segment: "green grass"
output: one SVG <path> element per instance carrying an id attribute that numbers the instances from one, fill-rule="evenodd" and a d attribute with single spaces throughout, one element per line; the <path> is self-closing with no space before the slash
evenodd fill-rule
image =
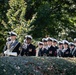
<path id="1" fill-rule="evenodd" d="M 76 75 L 76 58 L 62 58 L 48 57 L 22 57 L 18 56 L 20 57 L 0 57 L 0 75 Z"/>

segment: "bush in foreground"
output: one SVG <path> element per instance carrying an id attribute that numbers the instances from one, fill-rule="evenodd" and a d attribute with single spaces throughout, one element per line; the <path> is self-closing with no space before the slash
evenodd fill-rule
<path id="1" fill-rule="evenodd" d="M 0 57 L 0 75 L 76 75 L 76 59 L 74 58 L 59 58 L 51 57 L 53 58 L 49 57 Z"/>

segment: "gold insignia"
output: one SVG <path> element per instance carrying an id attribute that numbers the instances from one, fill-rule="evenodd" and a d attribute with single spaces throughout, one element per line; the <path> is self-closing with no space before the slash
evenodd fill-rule
<path id="1" fill-rule="evenodd" d="M 67 55 L 69 52 L 66 52 Z"/>
<path id="2" fill-rule="evenodd" d="M 52 54 L 52 51 L 49 51 L 49 54 Z"/>
<path id="3" fill-rule="evenodd" d="M 29 49 L 29 52 L 32 52 L 32 49 Z"/>

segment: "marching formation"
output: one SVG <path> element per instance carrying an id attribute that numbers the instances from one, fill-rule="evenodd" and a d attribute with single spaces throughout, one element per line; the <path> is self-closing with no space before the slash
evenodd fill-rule
<path id="1" fill-rule="evenodd" d="M 4 45 L 3 54 L 5 56 L 20 56 L 18 55 L 23 56 L 41 56 L 56 57 L 76 57 L 76 39 L 75 37 L 74 42 L 69 42 L 66 40 L 58 41 L 55 39 L 50 37 L 44 38 L 43 37 L 42 41 L 38 42 L 38 47 L 36 48 L 32 43 L 32 36 L 28 35 L 26 35 L 24 41 L 22 45 L 20 42 L 19 43 L 17 39 L 16 41 L 17 34 L 14 32 L 12 31 L 8 34 L 10 34 L 10 37 L 7 38 L 7 41 L 5 47 Z"/>

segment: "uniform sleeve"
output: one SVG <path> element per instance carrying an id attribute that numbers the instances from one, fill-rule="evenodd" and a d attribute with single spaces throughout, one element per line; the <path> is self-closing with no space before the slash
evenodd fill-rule
<path id="1" fill-rule="evenodd" d="M 38 55 L 39 56 L 41 56 L 41 50 L 39 48 Z"/>
<path id="2" fill-rule="evenodd" d="M 3 52 L 7 50 L 7 46 L 5 45 L 3 49 Z"/>
<path id="3" fill-rule="evenodd" d="M 33 56 L 36 56 L 36 48 L 37 47 L 33 46 Z"/>
<path id="4" fill-rule="evenodd" d="M 16 48 L 17 49 L 17 53 L 19 56 L 21 49 L 21 44 L 19 43 Z"/>

